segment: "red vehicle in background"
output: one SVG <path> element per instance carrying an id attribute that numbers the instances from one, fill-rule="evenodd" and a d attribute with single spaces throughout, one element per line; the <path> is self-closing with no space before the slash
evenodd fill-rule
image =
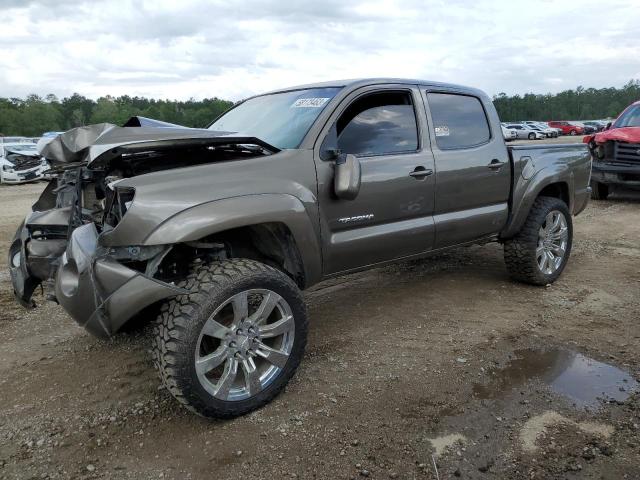
<path id="1" fill-rule="evenodd" d="M 610 192 L 612 186 L 620 185 L 631 188 L 640 189 L 640 100 L 625 109 L 612 124 L 608 125 L 604 131 L 584 137 L 583 141 L 588 144 L 593 159 L 592 166 L 591 186 L 593 199 L 602 200 L 606 199 Z"/>
<path id="2" fill-rule="evenodd" d="M 548 121 L 547 123 L 550 127 L 557 128 L 561 129 L 563 135 L 580 135 L 584 134 L 584 130 L 582 126 L 574 125 L 567 121 Z"/>

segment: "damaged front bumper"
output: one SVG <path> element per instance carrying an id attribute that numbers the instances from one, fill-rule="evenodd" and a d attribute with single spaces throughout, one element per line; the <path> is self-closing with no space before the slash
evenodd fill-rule
<path id="1" fill-rule="evenodd" d="M 616 185 L 621 185 L 633 188 L 640 188 L 640 163 L 625 165 L 613 164 L 603 161 L 594 161 L 592 168 L 592 179 L 600 183 Z"/>
<path id="2" fill-rule="evenodd" d="M 160 300 L 188 292 L 175 286 L 155 279 L 116 260 L 109 250 L 98 246 L 98 233 L 94 224 L 86 224 L 73 230 L 68 242 L 51 244 L 33 244 L 37 241 L 30 237 L 31 231 L 28 226 L 32 217 L 40 212 L 30 215 L 19 230 L 9 252 L 10 271 L 16 297 L 26 308 L 35 306 L 31 298 L 34 291 L 50 275 L 55 279 L 55 300 L 81 325 L 94 335 L 103 338 L 113 335 L 132 317 L 146 307 Z M 45 264 L 55 272 L 43 270 Z M 49 242 L 52 240 L 43 240 L 39 242 Z"/>
<path id="3" fill-rule="evenodd" d="M 46 179 L 44 172 L 49 170 L 49 166 L 38 166 L 38 167 L 22 170 L 18 170 L 4 171 L 2 175 L 2 182 L 9 184 L 20 184 Z"/>

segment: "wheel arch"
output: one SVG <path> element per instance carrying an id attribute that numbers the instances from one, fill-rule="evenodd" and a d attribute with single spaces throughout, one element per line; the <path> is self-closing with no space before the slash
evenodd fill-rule
<path id="1" fill-rule="evenodd" d="M 319 281 L 321 277 L 321 251 L 318 240 L 319 234 L 303 203 L 294 196 L 286 194 L 261 194 L 228 198 L 202 204 L 179 213 L 164 222 L 145 239 L 145 245 L 169 244 L 186 244 L 192 242 L 211 241 L 219 241 L 230 247 L 234 257 L 242 257 L 265 261 L 275 267 L 279 268 L 292 277 L 301 289 Z"/>
<path id="2" fill-rule="evenodd" d="M 569 186 L 568 182 L 564 181 L 560 181 L 558 182 L 550 183 L 542 188 L 538 193 L 536 197 L 544 196 L 558 198 L 564 201 L 572 212 L 571 198 L 569 194 Z"/>
<path id="3" fill-rule="evenodd" d="M 295 238 L 290 228 L 284 222 L 266 222 L 268 223 L 254 224 L 220 231 L 198 240 L 198 242 L 205 242 L 222 243 L 231 258 L 245 258 L 258 261 L 277 268 L 292 278 L 299 288 L 303 289 L 307 283 L 304 261 Z"/>
<path id="4" fill-rule="evenodd" d="M 539 174 L 545 170 L 543 169 L 530 181 L 524 192 L 520 196 L 520 202 L 512 205 L 513 212 L 507 226 L 500 236 L 502 240 L 513 237 L 523 226 L 536 199 L 542 196 L 546 196 L 560 199 L 565 202 L 570 212 L 573 212 L 574 206 L 574 199 L 571 193 L 573 190 L 573 174 L 564 169 L 558 169 L 554 173 L 548 172 L 545 176 Z"/>

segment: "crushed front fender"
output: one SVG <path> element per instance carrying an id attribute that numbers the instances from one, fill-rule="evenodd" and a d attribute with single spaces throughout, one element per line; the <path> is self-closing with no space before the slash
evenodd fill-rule
<path id="1" fill-rule="evenodd" d="M 132 317 L 146 307 L 165 298 L 189 292 L 173 285 L 160 281 L 128 267 L 109 257 L 108 253 L 101 250 L 97 244 L 98 232 L 93 224 L 87 224 L 74 230 L 57 272 L 55 290 L 57 300 L 70 315 L 93 335 L 104 338 L 114 334 Z"/>

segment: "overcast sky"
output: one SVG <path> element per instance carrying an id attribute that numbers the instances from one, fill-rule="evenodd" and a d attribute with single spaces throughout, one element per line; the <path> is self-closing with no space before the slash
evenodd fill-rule
<path id="1" fill-rule="evenodd" d="M 465 84 L 482 88 L 491 95 L 498 93 L 555 92 L 580 85 L 587 87 L 621 86 L 632 78 L 640 79 L 640 0 L 566 0 L 516 1 L 408 0 L 404 2 L 329 0 L 323 2 L 286 0 L 237 1 L 177 0 L 86 1 L 76 0 L 0 0 L 0 97 L 53 93 L 61 97 L 77 92 L 90 97 L 123 94 L 176 99 L 218 97 L 237 100 L 254 93 L 298 84 L 332 79 L 377 76 L 409 77 Z"/>

